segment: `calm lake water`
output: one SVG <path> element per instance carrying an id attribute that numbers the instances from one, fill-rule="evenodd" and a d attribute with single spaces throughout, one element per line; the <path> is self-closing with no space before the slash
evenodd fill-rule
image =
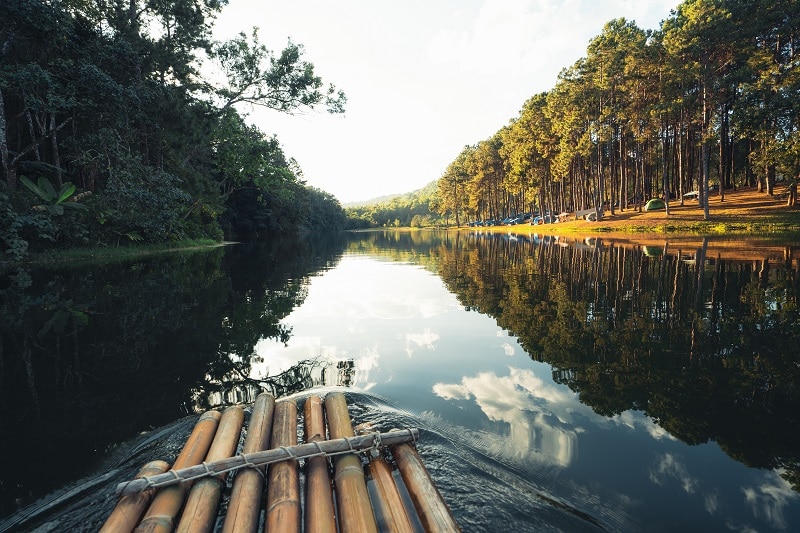
<path id="1" fill-rule="evenodd" d="M 124 263 L 16 270 L 0 275 L 0 530 L 97 530 L 114 505 L 113 489 L 149 459 L 173 459 L 201 410 L 251 400 L 262 390 L 304 401 L 310 391 L 344 388 L 356 422 L 374 421 L 383 427 L 419 427 L 424 433 L 418 448 L 464 531 L 735 531 L 800 531 L 800 324 L 797 244 L 690 242 L 641 245 L 508 234 L 371 232 L 150 257 Z"/>

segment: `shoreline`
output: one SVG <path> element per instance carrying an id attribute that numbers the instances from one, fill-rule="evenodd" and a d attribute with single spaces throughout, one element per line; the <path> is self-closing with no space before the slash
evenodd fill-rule
<path id="1" fill-rule="evenodd" d="M 622 211 L 616 211 L 612 216 L 609 212 L 599 221 L 574 220 L 552 224 L 532 225 L 528 223 L 508 226 L 467 227 L 468 230 L 497 231 L 511 230 L 548 235 L 572 235 L 586 237 L 602 237 L 626 239 L 653 238 L 713 237 L 750 236 L 755 232 L 762 236 L 791 237 L 796 234 L 800 241 L 800 206 L 788 207 L 777 189 L 773 197 L 752 188 L 726 192 L 724 202 L 716 195 L 710 197 L 709 210 L 709 220 L 704 220 L 703 209 L 693 200 L 680 203 L 671 202 L 669 216 L 663 209 L 649 212 L 639 211 L 632 207 Z"/>
<path id="2" fill-rule="evenodd" d="M 605 217 L 599 222 L 577 220 L 552 224 L 532 225 L 528 223 L 508 226 L 472 227 L 460 227 L 459 231 L 550 237 L 565 245 L 586 246 L 602 245 L 604 241 L 630 248 L 647 248 L 656 253 L 682 253 L 693 254 L 705 246 L 707 258 L 726 258 L 748 261 L 777 261 L 800 262 L 800 206 L 789 207 L 780 197 L 783 188 L 777 188 L 773 196 L 757 192 L 755 187 L 726 192 L 724 203 L 717 194 L 711 197 L 709 207 L 710 221 L 703 220 L 703 211 L 695 201 L 685 201 L 684 205 L 670 204 L 670 216 L 664 210 L 645 212 L 631 208 Z"/>

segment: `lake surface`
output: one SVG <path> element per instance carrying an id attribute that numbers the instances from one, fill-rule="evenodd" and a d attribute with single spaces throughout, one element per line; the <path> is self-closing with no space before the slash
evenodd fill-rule
<path id="1" fill-rule="evenodd" d="M 418 448 L 464 531 L 677 531 L 788 531 L 800 529 L 800 335 L 798 243 L 675 242 L 646 245 L 508 234 L 424 232 L 370 232 L 150 257 L 123 263 L 14 271 L 0 274 L 0 530 L 96 530 L 114 506 L 113 489 L 149 459 L 174 457 L 201 410 L 251 400 L 262 389 L 303 401 L 309 390 L 345 389 L 355 422 L 373 421 L 384 427 L 419 427 L 424 433 Z"/>

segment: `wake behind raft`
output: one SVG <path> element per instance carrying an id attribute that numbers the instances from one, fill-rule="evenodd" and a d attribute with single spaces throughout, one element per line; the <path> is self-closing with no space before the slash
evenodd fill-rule
<path id="1" fill-rule="evenodd" d="M 244 427 L 244 410 L 239 406 L 229 407 L 222 412 L 208 411 L 201 416 L 172 467 L 164 461 L 154 461 L 144 466 L 135 479 L 117 486 L 119 501 L 102 528 L 101 532 L 202 532 L 220 528 L 225 532 L 246 532 L 259 530 L 287 532 L 393 532 L 434 531 L 451 532 L 460 530 L 413 445 L 419 435 L 417 428 L 355 435 L 344 394 L 332 391 L 323 398 L 315 394 L 304 401 L 304 444 L 297 443 L 297 406 L 293 399 L 276 401 L 269 393 L 260 394 L 254 403 L 249 427 Z M 228 505 L 224 516 L 218 516 L 221 499 L 229 486 Z M 300 461 L 305 462 L 305 498 L 301 500 Z M 241 449 L 237 450 L 243 428 L 247 432 Z M 227 483 L 227 475 L 235 473 L 232 483 Z M 393 476 L 393 463 L 400 475 Z"/>

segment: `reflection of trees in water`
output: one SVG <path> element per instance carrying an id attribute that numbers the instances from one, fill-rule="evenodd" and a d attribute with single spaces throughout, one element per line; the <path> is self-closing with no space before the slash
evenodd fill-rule
<path id="1" fill-rule="evenodd" d="M 195 399 L 195 410 L 199 411 L 218 406 L 242 403 L 252 403 L 261 392 L 269 392 L 276 398 L 300 392 L 316 387 L 352 387 L 355 371 L 355 360 L 329 361 L 317 358 L 302 361 L 281 373 L 261 379 L 253 379 L 240 369 L 234 370 L 220 382 L 204 384 L 203 388 L 197 391 Z"/>
<path id="2" fill-rule="evenodd" d="M 244 246 L 185 254 L 167 254 L 116 264 L 57 270 L 43 269 L 0 274 L 0 446 L 5 452 L 0 462 L 4 483 L 0 483 L 0 516 L 13 510 L 13 501 L 30 491 L 40 494 L 68 479 L 92 460 L 92 453 L 101 456 L 109 443 L 119 442 L 138 432 L 177 419 L 192 408 L 193 391 L 203 390 L 205 382 L 217 382 L 234 370 L 249 368 L 256 343 L 264 337 L 287 341 L 292 332 L 279 322 L 306 297 L 306 277 L 317 271 L 329 268 L 339 259 L 345 243 L 332 237 L 317 242 L 294 239 L 260 246 Z M 41 458 L 32 464 L 20 464 L 15 458 L 25 455 Z"/>
<path id="3" fill-rule="evenodd" d="M 673 245 L 658 249 L 615 245 L 598 241 L 565 242 L 561 239 L 460 233 L 452 246 L 443 244 L 433 250 L 441 276 L 465 307 L 496 317 L 498 325 L 514 333 L 532 358 L 552 364 L 555 379 L 578 392 L 582 401 L 600 414 L 611 415 L 630 409 L 643 410 L 673 434 L 688 443 L 717 442 L 733 457 L 750 465 L 798 471 L 800 440 L 794 428 L 798 427 L 800 369 L 794 355 L 800 342 L 798 303 L 800 286 L 793 262 L 725 260 L 707 253 L 705 245 L 687 250 Z"/>

